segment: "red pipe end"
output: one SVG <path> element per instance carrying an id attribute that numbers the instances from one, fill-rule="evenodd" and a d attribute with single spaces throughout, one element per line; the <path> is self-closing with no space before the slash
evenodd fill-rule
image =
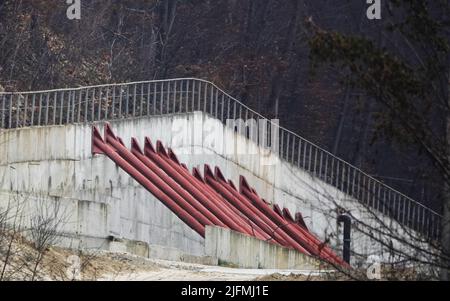
<path id="1" fill-rule="evenodd" d="M 144 154 L 147 155 L 156 153 L 155 149 L 149 137 L 145 137 L 144 150 Z"/>
<path id="2" fill-rule="evenodd" d="M 236 191 L 238 191 L 235 185 L 232 180 L 228 180 L 228 183 L 230 187 Z"/>
<path id="3" fill-rule="evenodd" d="M 212 178 L 216 180 L 216 178 L 209 165 L 207 164 L 205 164 L 204 167 L 204 174 L 205 178 L 208 177 Z"/>
<path id="4" fill-rule="evenodd" d="M 302 214 L 299 212 L 298 211 L 295 215 L 295 220 L 298 225 L 304 228 L 304 229 L 309 231 L 303 218 Z"/>
<path id="5" fill-rule="evenodd" d="M 206 184 L 206 183 L 201 174 L 199 170 L 197 169 L 199 168 L 194 167 L 192 171 L 193 176 L 202 182 Z"/>
<path id="6" fill-rule="evenodd" d="M 168 150 L 168 154 L 169 158 L 173 161 L 178 165 L 182 165 L 181 164 L 173 150 L 169 147 Z"/>
<path id="7" fill-rule="evenodd" d="M 292 223 L 296 222 L 295 221 L 290 212 L 289 209 L 285 208 L 283 208 L 282 214 L 283 212 L 283 217 L 288 221 Z"/>
<path id="8" fill-rule="evenodd" d="M 125 147 L 126 147 L 124 142 L 123 141 L 121 137 L 118 137 L 118 140 L 121 145 Z"/>
<path id="9" fill-rule="evenodd" d="M 156 149 L 158 153 L 159 154 L 167 158 L 169 158 L 169 157 L 163 144 L 160 140 L 158 140 L 156 145 Z"/>
<path id="10" fill-rule="evenodd" d="M 142 150 L 137 139 L 133 137 L 131 140 L 131 149 L 132 151 L 136 151 L 140 153 L 141 154 L 143 154 Z"/>
<path id="11" fill-rule="evenodd" d="M 104 126 L 104 136 L 106 141 L 109 139 L 107 138 L 111 138 L 115 140 L 118 140 L 112 129 L 111 125 L 107 122 L 106 122 Z"/>
<path id="12" fill-rule="evenodd" d="M 224 176 L 222 172 L 218 166 L 216 166 L 215 169 L 214 174 L 215 172 L 215 177 L 219 180 L 225 182 L 226 182 L 226 178 Z"/>
<path id="13" fill-rule="evenodd" d="M 276 213 L 281 217 L 284 218 L 283 215 L 283 213 L 280 207 L 276 204 L 274 204 L 273 207 L 273 209 L 275 212 Z"/>
<path id="14" fill-rule="evenodd" d="M 239 191 L 242 195 L 245 188 L 246 189 L 249 191 L 251 191 L 253 190 L 248 183 L 248 182 L 245 177 L 241 175 L 239 181 Z"/>
<path id="15" fill-rule="evenodd" d="M 104 152 L 97 146 L 95 142 L 95 138 L 100 140 L 100 141 L 104 142 L 104 141 L 100 133 L 100 132 L 96 126 L 93 126 L 92 129 L 92 137 L 91 152 L 93 155 L 100 154 L 104 154 Z"/>

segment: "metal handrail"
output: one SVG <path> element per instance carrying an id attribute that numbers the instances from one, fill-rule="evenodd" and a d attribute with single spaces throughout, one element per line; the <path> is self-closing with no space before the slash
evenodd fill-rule
<path id="1" fill-rule="evenodd" d="M 280 138 L 278 142 L 279 156 L 290 163 L 309 172 L 312 176 L 320 179 L 365 204 L 393 218 L 402 224 L 431 238 L 437 238 L 439 234 L 441 218 L 440 214 L 376 179 L 363 171 L 293 132 L 264 117 L 227 93 L 213 83 L 205 80 L 193 78 L 175 78 L 177 79 L 141 81 L 127 83 L 109 84 L 37 91 L 17 92 L 0 92 L 0 128 L 14 128 L 28 126 L 39 126 L 120 119 L 134 117 L 200 111 L 210 114 L 224 123 L 228 120 L 241 119 L 245 121 L 249 119 L 264 120 L 266 125 L 261 136 L 265 137 L 275 129 Z M 254 140 L 259 145 L 266 147 L 266 138 Z"/>

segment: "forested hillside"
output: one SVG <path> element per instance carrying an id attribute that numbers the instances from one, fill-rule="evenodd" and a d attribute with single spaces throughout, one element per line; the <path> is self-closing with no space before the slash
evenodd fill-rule
<path id="1" fill-rule="evenodd" d="M 394 23 L 394 16 L 405 16 L 402 8 L 390 4 L 404 1 L 387 1 L 383 7 L 383 19 L 370 21 L 366 16 L 367 4 L 363 1 L 238 0 L 106 0 L 81 1 L 81 20 L 69 20 L 66 15 L 67 1 L 43 0 L 0 0 L 0 85 L 7 91 L 44 89 L 143 80 L 182 77 L 196 77 L 211 80 L 254 109 L 271 118 L 279 118 L 282 125 L 336 154 L 417 200 L 422 200 L 435 209 L 439 209 L 442 180 L 431 161 L 411 143 L 398 143 L 384 131 L 379 130 L 385 117 L 379 103 L 373 101 L 373 96 L 348 80 L 349 70 L 335 65 L 316 65 L 312 59 L 311 42 L 318 30 L 333 30 L 346 35 L 364 37 L 414 66 L 421 63 L 422 51 L 412 52 L 410 41 L 399 38 L 394 29 L 386 29 Z M 439 8 L 430 7 L 430 13 L 445 19 Z"/>

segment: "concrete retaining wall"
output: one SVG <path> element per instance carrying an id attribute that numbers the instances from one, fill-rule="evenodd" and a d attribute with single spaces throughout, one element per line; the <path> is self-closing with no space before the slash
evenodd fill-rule
<path id="1" fill-rule="evenodd" d="M 266 242 L 247 235 L 224 228 L 207 226 L 206 229 L 205 244 L 206 254 L 212 257 L 218 258 L 220 264 L 243 268 L 285 269 L 310 270 L 320 270 L 320 262 L 293 249 L 290 249 Z"/>
<path id="2" fill-rule="evenodd" d="M 0 137 L 0 204 L 5 204 L 11 197 L 11 191 L 18 191 L 24 194 L 36 196 L 43 195 L 62 203 L 71 214 L 70 222 L 64 230 L 66 236 L 72 238 L 72 247 L 100 247 L 106 245 L 109 236 L 177 249 L 186 254 L 205 256 L 205 240 L 187 226 L 174 214 L 104 155 L 91 155 L 91 126 L 83 124 L 61 126 L 38 127 L 2 131 Z M 170 115 L 114 121 L 110 123 L 118 136 L 122 137 L 126 145 L 130 146 L 130 137 L 136 137 L 142 144 L 146 135 L 154 141 L 161 140 L 165 146 L 171 146 L 178 155 L 179 159 L 190 167 L 202 167 L 204 163 L 220 167 L 226 177 L 231 179 L 237 184 L 241 174 L 245 176 L 258 193 L 267 200 L 287 208 L 293 213 L 297 211 L 301 212 L 309 229 L 323 240 L 328 240 L 333 248 L 340 254 L 341 230 L 336 221 L 338 207 L 344 207 L 373 227 L 381 221 L 398 233 L 404 231 L 397 223 L 381 215 L 374 216 L 356 201 L 348 197 L 338 190 L 313 177 L 308 173 L 278 159 L 275 154 L 259 147 L 254 143 L 223 125 L 220 121 L 200 112 L 190 114 Z M 356 253 L 366 255 L 360 258 L 353 257 L 354 263 L 364 261 L 364 257 L 373 254 L 382 255 L 391 260 L 388 248 L 357 229 L 352 233 L 352 248 Z M 401 243 L 392 239 L 393 245 Z M 102 123 L 97 125 L 102 129 Z"/>

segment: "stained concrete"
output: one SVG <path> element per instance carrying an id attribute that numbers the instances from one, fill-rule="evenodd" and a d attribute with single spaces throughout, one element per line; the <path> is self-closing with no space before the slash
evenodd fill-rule
<path id="1" fill-rule="evenodd" d="M 13 197 L 11 191 L 18 191 L 33 198 L 43 195 L 62 203 L 70 214 L 70 222 L 64 228 L 65 236 L 72 246 L 90 248 L 108 248 L 108 236 L 176 249 L 186 254 L 205 256 L 205 240 L 186 225 L 160 202 L 104 155 L 91 155 L 91 125 L 83 124 L 72 125 L 27 128 L 2 131 L 0 138 L 0 204 L 4 204 Z M 244 175 L 259 194 L 267 200 L 287 208 L 293 213 L 297 211 L 301 212 L 309 229 L 323 240 L 328 240 L 336 252 L 340 252 L 341 230 L 336 221 L 338 206 L 344 207 L 373 227 L 377 227 L 379 222 L 360 204 L 335 188 L 313 177 L 307 172 L 277 158 L 277 154 L 258 147 L 255 143 L 227 128 L 219 121 L 204 113 L 198 113 L 158 116 L 114 121 L 110 123 L 118 136 L 122 137 L 126 145 L 130 146 L 130 137 L 135 137 L 143 144 L 146 135 L 154 142 L 161 140 L 165 146 L 171 146 L 178 155 L 179 159 L 190 167 L 203 167 L 204 163 L 220 167 L 226 177 L 238 184 L 239 175 Z M 352 234 L 352 250 L 363 255 L 381 254 L 390 260 L 395 260 L 387 251 L 387 247 L 355 228 Z M 402 233 L 402 228 L 392 220 L 380 214 L 378 218 L 396 232 Z M 364 257 L 353 257 L 354 263 L 364 262 Z M 392 244 L 402 244 L 393 239 Z M 103 123 L 98 123 L 99 128 L 103 129 Z"/>
<path id="2" fill-rule="evenodd" d="M 277 269 L 316 270 L 321 270 L 320 262 L 309 256 L 303 254 L 293 249 L 287 248 L 274 244 L 237 232 L 228 229 L 212 226 L 206 226 L 205 244 L 206 254 L 212 257 L 216 257 L 221 264 L 239 268 Z"/>

